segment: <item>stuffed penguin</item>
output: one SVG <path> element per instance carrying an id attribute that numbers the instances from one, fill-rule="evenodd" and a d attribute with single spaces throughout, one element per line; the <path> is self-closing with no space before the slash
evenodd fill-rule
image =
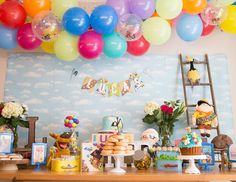
<path id="1" fill-rule="evenodd" d="M 198 84 L 200 80 L 200 74 L 198 70 L 194 67 L 194 63 L 195 59 L 191 57 L 187 56 L 186 55 L 187 62 L 191 63 L 190 64 L 190 68 L 187 74 L 187 77 L 190 82 L 192 86 Z"/>
<path id="2" fill-rule="evenodd" d="M 202 137 L 210 137 L 211 129 L 213 127 L 219 126 L 218 125 L 218 120 L 216 115 L 214 112 L 213 106 L 209 104 L 210 103 L 206 100 L 199 100 L 196 107 L 196 111 L 193 113 L 192 117 L 192 121 L 193 125 L 197 125 Z"/>

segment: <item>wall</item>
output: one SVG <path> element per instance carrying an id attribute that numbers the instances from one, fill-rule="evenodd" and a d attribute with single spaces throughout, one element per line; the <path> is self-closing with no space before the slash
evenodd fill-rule
<path id="1" fill-rule="evenodd" d="M 197 41 L 189 43 L 187 43 L 179 39 L 175 33 L 173 29 L 173 34 L 170 40 L 165 44 L 161 46 L 153 46 L 150 51 L 151 53 L 162 54 L 176 54 L 180 53 L 195 54 L 202 54 L 206 53 L 211 54 L 223 53 L 224 54 L 228 57 L 229 65 L 229 69 L 231 81 L 231 88 L 233 108 L 233 115 L 235 119 L 236 117 L 236 94 L 232 94 L 236 92 L 236 83 L 234 80 L 235 76 L 236 78 L 236 73 L 234 70 L 236 67 L 236 55 L 235 50 L 236 36 L 223 33 L 219 31 L 215 31 L 213 34 L 208 37 L 202 38 Z M 3 93 L 4 84 L 6 67 L 6 52 L 2 51 L 0 53 L 0 99 L 2 99 Z M 18 52 L 21 50 L 14 50 Z M 236 127 L 235 130 L 236 132 Z"/>

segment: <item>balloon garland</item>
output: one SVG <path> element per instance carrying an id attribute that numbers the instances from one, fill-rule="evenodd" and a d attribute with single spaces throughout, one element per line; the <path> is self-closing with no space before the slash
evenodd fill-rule
<path id="1" fill-rule="evenodd" d="M 197 40 L 202 36 L 208 36 L 218 27 L 224 32 L 232 34 L 236 34 L 236 0 L 132 0 L 107 0 L 106 4 L 96 7 L 89 17 L 86 11 L 80 8 L 77 0 L 39 0 L 35 1 L 29 0 L 0 0 L 0 48 L 7 49 L 14 49 L 18 45 L 22 48 L 28 50 L 32 50 L 40 47 L 45 53 L 54 54 L 60 59 L 66 61 L 72 61 L 81 56 L 89 60 L 97 58 L 103 53 L 110 58 L 117 58 L 121 57 L 127 52 L 131 55 L 136 56 L 140 56 L 146 53 L 149 49 L 151 44 L 161 45 L 167 42 L 171 38 L 172 27 L 174 27 L 180 39 L 188 42 Z"/>

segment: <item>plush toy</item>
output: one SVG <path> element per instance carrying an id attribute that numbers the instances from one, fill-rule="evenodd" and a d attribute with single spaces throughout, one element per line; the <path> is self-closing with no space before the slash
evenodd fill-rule
<path id="1" fill-rule="evenodd" d="M 73 133 L 65 132 L 64 133 L 60 135 L 53 133 L 49 133 L 49 135 L 55 139 L 54 147 L 51 148 L 49 156 L 47 163 L 47 167 L 49 167 L 50 169 L 51 164 L 51 160 L 54 158 L 60 158 L 62 156 L 66 156 L 70 155 L 70 151 L 69 146 L 72 140 L 71 139 L 71 134 Z"/>
<path id="2" fill-rule="evenodd" d="M 192 86 L 198 84 L 199 84 L 200 78 L 200 74 L 198 70 L 194 67 L 194 63 L 195 59 L 189 56 L 186 56 L 187 63 L 188 61 L 190 64 L 190 68 L 187 74 L 188 79 L 190 82 Z"/>
<path id="3" fill-rule="evenodd" d="M 141 141 L 145 143 L 149 143 L 153 145 L 157 144 L 157 143 L 159 140 L 159 136 L 158 132 L 154 129 L 151 128 L 146 130 L 142 133 L 141 137 Z"/>
<path id="4" fill-rule="evenodd" d="M 196 110 L 193 114 L 192 117 L 192 121 L 193 125 L 197 125 L 202 137 L 210 137 L 211 129 L 212 127 L 216 127 L 218 124 L 218 120 L 216 115 L 214 112 L 213 106 L 209 104 L 207 100 L 201 100 L 197 102 Z"/>

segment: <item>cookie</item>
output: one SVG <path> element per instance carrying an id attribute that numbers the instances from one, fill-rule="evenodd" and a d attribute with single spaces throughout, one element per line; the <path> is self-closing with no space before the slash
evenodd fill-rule
<path id="1" fill-rule="evenodd" d="M 106 141 L 105 146 L 114 146 L 115 144 L 116 143 L 107 142 Z"/>
<path id="2" fill-rule="evenodd" d="M 112 137 L 113 136 L 109 137 L 107 141 L 111 143 L 114 143 L 120 141 L 118 139 L 114 138 Z"/>
<path id="3" fill-rule="evenodd" d="M 112 135 L 112 137 L 116 139 L 121 140 L 125 139 L 125 136 L 123 135 Z"/>
<path id="4" fill-rule="evenodd" d="M 124 151 L 128 149 L 124 146 L 114 146 L 114 150 L 119 151 Z"/>
<path id="5" fill-rule="evenodd" d="M 113 146 L 107 146 L 107 145 L 102 148 L 105 150 L 113 150 Z"/>
<path id="6" fill-rule="evenodd" d="M 128 146 L 128 143 L 124 142 L 116 142 L 116 145 L 119 146 Z"/>
<path id="7" fill-rule="evenodd" d="M 129 145 L 128 147 L 127 145 L 127 150 L 133 150 L 133 146 Z"/>
<path id="8" fill-rule="evenodd" d="M 112 152 L 114 153 L 112 154 L 126 154 L 126 152 L 125 151 L 121 151 L 120 149 L 120 151 L 116 150 Z"/>
<path id="9" fill-rule="evenodd" d="M 134 151 L 132 150 L 126 150 L 126 152 L 125 150 L 126 154 L 134 154 Z"/>
<path id="10" fill-rule="evenodd" d="M 109 155 L 113 153 L 113 150 L 102 150 L 101 154 L 104 155 Z"/>
<path id="11" fill-rule="evenodd" d="M 129 140 L 127 139 L 121 139 L 118 141 L 122 142 L 129 143 Z"/>

